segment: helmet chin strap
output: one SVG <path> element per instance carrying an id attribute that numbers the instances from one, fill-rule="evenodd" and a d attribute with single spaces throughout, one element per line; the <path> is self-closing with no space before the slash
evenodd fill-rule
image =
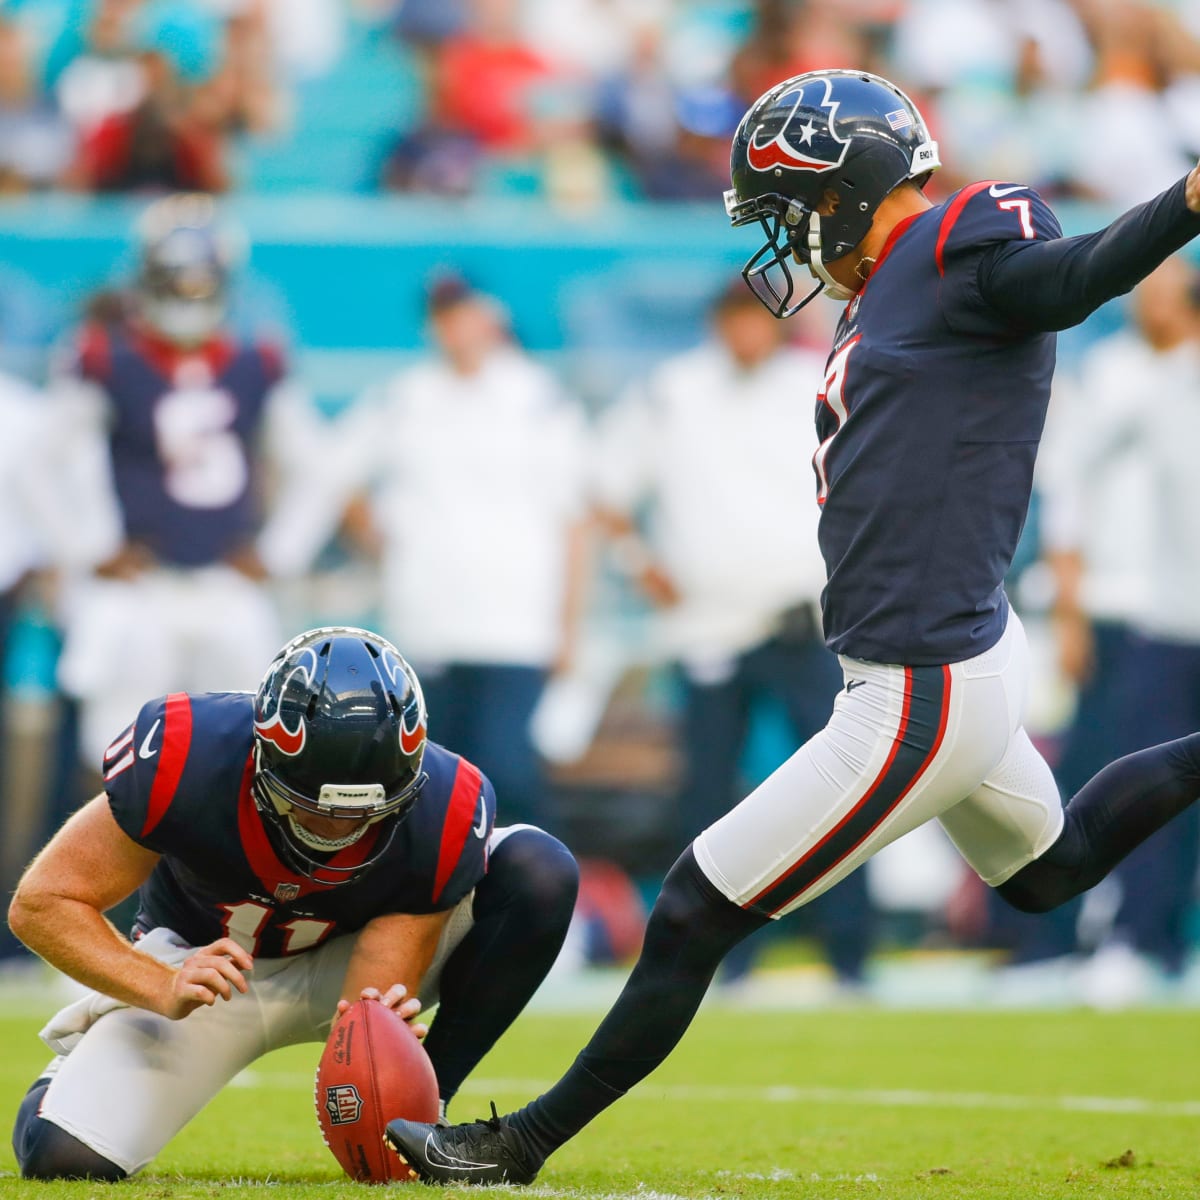
<path id="1" fill-rule="evenodd" d="M 807 239 L 810 256 L 810 269 L 813 275 L 825 284 L 825 295 L 838 302 L 847 302 L 857 294 L 857 289 L 847 288 L 832 277 L 822 259 L 822 245 L 819 213 L 813 212 L 810 216 Z"/>

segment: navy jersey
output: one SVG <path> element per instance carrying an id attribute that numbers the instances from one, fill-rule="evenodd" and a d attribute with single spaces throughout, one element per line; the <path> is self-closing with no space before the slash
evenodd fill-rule
<path id="1" fill-rule="evenodd" d="M 229 935 L 258 956 L 275 957 L 302 952 L 340 933 L 355 931 L 382 913 L 430 913 L 452 908 L 475 887 L 487 870 L 487 846 L 496 807 L 491 785 L 472 764 L 436 744 L 428 742 L 423 765 L 430 778 L 381 860 L 356 881 L 331 886 L 293 873 L 274 853 L 251 794 L 253 695 L 242 693 L 172 694 L 144 705 L 134 723 L 105 751 L 105 786 L 111 810 L 122 830 L 136 842 L 162 856 L 139 893 L 138 931 L 166 926 L 197 947 Z M 353 866 L 371 850 L 378 830 L 370 827 L 362 839 L 330 858 L 335 866 Z"/>
<path id="2" fill-rule="evenodd" d="M 253 466 L 268 393 L 282 375 L 281 357 L 271 348 L 216 339 L 195 352 L 184 352 L 128 328 L 87 327 L 81 338 L 76 369 L 81 376 L 103 389 L 108 403 L 108 435 L 112 474 L 127 538 L 145 545 L 161 561 L 182 566 L 201 566 L 224 559 L 250 538 L 260 522 L 258 489 Z"/>
<path id="3" fill-rule="evenodd" d="M 1053 333 L 1015 333 L 1012 320 L 989 308 L 978 288 L 981 255 L 1001 241 L 1057 238 L 1062 234 L 1054 215 L 1032 189 L 1015 184 L 981 183 L 963 189 L 944 203 L 901 222 L 882 251 L 866 285 L 842 314 L 817 407 L 818 450 L 814 459 L 820 505 L 819 541 L 828 572 L 823 607 L 826 640 L 837 653 L 879 662 L 921 666 L 960 661 L 988 650 L 1003 632 L 1008 609 L 1002 585 L 1025 520 L 1056 354 Z"/>

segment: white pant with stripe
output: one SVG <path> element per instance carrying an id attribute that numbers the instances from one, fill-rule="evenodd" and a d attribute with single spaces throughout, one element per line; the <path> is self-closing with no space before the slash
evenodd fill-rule
<path id="1" fill-rule="evenodd" d="M 230 1001 L 199 1008 L 177 1022 L 92 991 L 54 1016 L 40 1035 L 59 1055 L 44 1073 L 53 1076 L 38 1113 L 131 1174 L 141 1169 L 237 1074 L 267 1052 L 291 1044 L 324 1041 L 329 1032 L 356 935 L 345 934 L 290 958 L 256 959 L 247 994 L 234 991 Z M 452 910 L 418 994 L 427 1009 L 437 1002 L 443 966 L 474 925 L 474 890 Z M 172 965 L 180 965 L 195 949 L 168 928 L 156 928 L 139 941 L 136 948 Z M 488 847 L 492 853 L 510 835 L 526 825 L 495 828 Z"/>
<path id="2" fill-rule="evenodd" d="M 1005 633 L 995 647 L 975 658 L 944 666 L 912 668 L 840 658 L 847 685 L 838 695 L 830 722 L 742 802 L 698 837 L 693 847 L 701 869 L 726 897 L 743 907 L 777 918 L 822 894 L 890 842 L 928 820 L 937 818 L 965 859 L 987 884 L 996 886 L 1048 849 L 1063 828 L 1062 807 L 1054 776 L 1022 726 L 1029 685 L 1028 647 L 1021 621 L 1011 612 Z"/>

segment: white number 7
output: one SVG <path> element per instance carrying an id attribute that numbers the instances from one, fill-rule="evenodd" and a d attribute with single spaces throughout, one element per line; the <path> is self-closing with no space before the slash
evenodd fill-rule
<path id="1" fill-rule="evenodd" d="M 1021 225 L 1023 238 L 1032 240 L 1036 237 L 1032 221 L 1030 201 L 1026 198 L 998 200 L 998 207 L 1003 210 L 1018 212 Z"/>

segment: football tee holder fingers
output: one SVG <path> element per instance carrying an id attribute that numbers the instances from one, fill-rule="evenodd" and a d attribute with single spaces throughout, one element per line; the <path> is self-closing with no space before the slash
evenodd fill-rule
<path id="1" fill-rule="evenodd" d="M 384 1138 L 386 1142 L 421 1181 L 426 1183 L 482 1186 L 500 1184 L 527 1184 L 533 1182 L 543 1161 L 526 1145 L 506 1117 L 500 1117 L 493 1102 L 491 1118 L 465 1124 L 444 1126 L 398 1119 L 386 1123 Z"/>

